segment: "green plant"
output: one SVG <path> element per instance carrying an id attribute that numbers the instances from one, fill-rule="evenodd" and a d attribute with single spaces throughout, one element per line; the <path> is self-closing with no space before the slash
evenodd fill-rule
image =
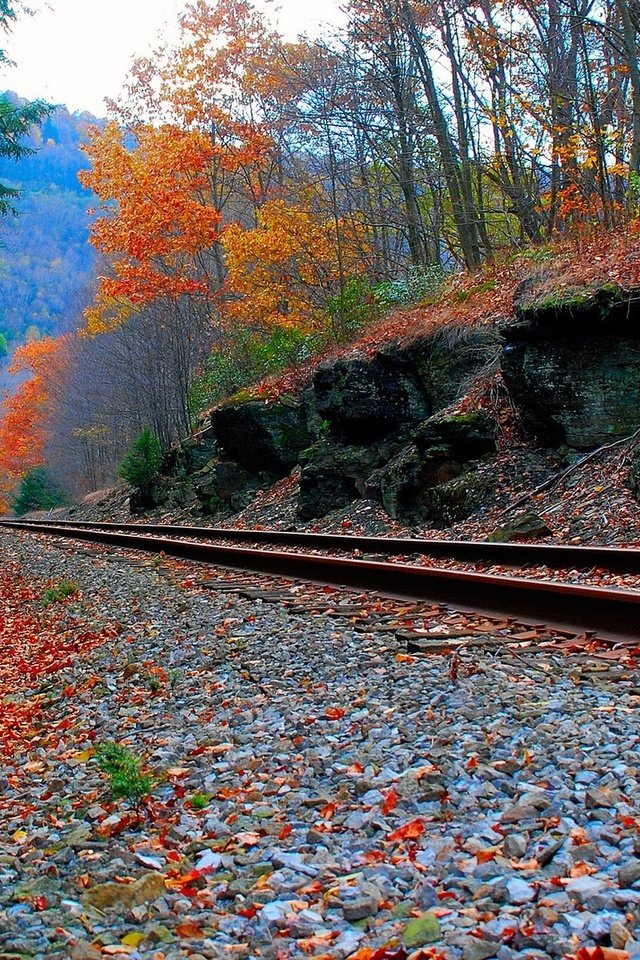
<path id="1" fill-rule="evenodd" d="M 323 338 L 305 333 L 292 327 L 279 326 L 265 333 L 258 333 L 254 330 L 236 329 L 229 335 L 228 339 L 211 354 L 207 361 L 205 370 L 192 386 L 190 400 L 191 413 L 194 418 L 202 411 L 232 396 L 239 396 L 239 391 L 260 381 L 266 376 L 274 375 L 289 367 L 307 360 L 323 346 Z"/>
<path id="2" fill-rule="evenodd" d="M 16 496 L 12 503 L 15 513 L 20 516 L 32 510 L 45 509 L 52 509 L 56 507 L 65 505 L 68 501 L 65 493 L 56 481 L 44 467 L 37 467 L 23 476 Z"/>
<path id="3" fill-rule="evenodd" d="M 128 801 L 138 810 L 143 801 L 150 793 L 153 783 L 151 775 L 147 773 L 141 773 L 141 760 L 137 758 L 127 749 L 113 742 L 109 742 L 97 746 L 96 756 L 100 770 L 108 776 L 111 795 L 114 799 L 124 799 Z"/>
<path id="4" fill-rule="evenodd" d="M 442 287 L 446 279 L 446 272 L 440 264 L 435 263 L 423 268 L 411 267 L 405 277 L 379 283 L 373 289 L 373 296 L 382 308 L 388 308 L 413 303 L 433 294 Z"/>
<path id="5" fill-rule="evenodd" d="M 171 669 L 168 674 L 168 680 L 170 688 L 172 693 L 175 693 L 176 686 L 182 677 L 182 672 L 177 669 Z"/>
<path id="6" fill-rule="evenodd" d="M 325 304 L 325 308 L 331 319 L 335 339 L 340 340 L 348 339 L 377 317 L 380 309 L 380 304 L 368 279 L 361 277 L 351 277 L 346 281 L 341 292 L 328 298 Z"/>
<path id="7" fill-rule="evenodd" d="M 543 246 L 536 246 L 523 250 L 516 251 L 513 255 L 513 259 L 519 259 L 535 263 L 544 263 L 553 260 L 557 255 L 557 250 L 551 245 L 545 245 Z"/>
<path id="8" fill-rule="evenodd" d="M 42 596 L 42 601 L 45 606 L 55 602 L 59 602 L 77 593 L 79 589 L 77 585 L 72 581 L 64 579 L 56 585 L 45 590 Z"/>
<path id="9" fill-rule="evenodd" d="M 192 795 L 189 802 L 191 807 L 195 809 L 201 810 L 207 807 L 211 799 L 210 795 L 198 792 Z"/>
<path id="10" fill-rule="evenodd" d="M 482 295 L 493 290 L 497 285 L 497 280 L 493 278 L 477 284 L 469 288 L 458 291 L 452 297 L 453 302 L 460 304 L 464 304 L 474 297 Z"/>
<path id="11" fill-rule="evenodd" d="M 148 501 L 150 497 L 153 484 L 159 473 L 161 464 L 162 452 L 159 440 L 149 429 L 144 429 L 134 441 L 119 469 L 119 475 L 138 490 L 143 500 Z"/>

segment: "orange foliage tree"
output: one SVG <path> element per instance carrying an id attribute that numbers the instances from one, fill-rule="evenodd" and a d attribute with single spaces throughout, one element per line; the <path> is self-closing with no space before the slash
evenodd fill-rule
<path id="1" fill-rule="evenodd" d="M 81 175 L 82 182 L 101 199 L 103 215 L 92 228 L 92 243 L 111 259 L 112 275 L 100 278 L 96 304 L 88 313 L 90 333 L 120 325 L 137 307 L 165 298 L 177 303 L 184 296 L 200 299 L 211 312 L 226 276 L 221 241 L 226 224 L 237 218 L 255 223 L 255 211 L 264 198 L 273 164 L 271 154 L 273 143 L 265 117 L 255 118 L 253 93 L 258 87 L 256 78 L 262 66 L 267 66 L 274 41 L 261 18 L 247 3 L 197 0 L 181 15 L 181 41 L 176 49 L 161 49 L 153 59 L 140 59 L 134 66 L 126 103 L 113 106 L 117 118 L 102 131 L 95 130 L 86 151 L 92 167 Z"/>
<path id="2" fill-rule="evenodd" d="M 137 128 L 135 148 L 127 147 L 124 134 L 114 122 L 101 131 L 95 131 L 87 152 L 93 168 L 80 174 L 83 184 L 94 191 L 104 204 L 105 214 L 93 225 L 92 240 L 101 252 L 112 257 L 113 275 L 101 278 L 96 304 L 88 313 L 89 332 L 99 332 L 123 321 L 134 308 L 165 296 L 206 295 L 211 282 L 211 264 L 206 251 L 214 251 L 220 239 L 220 214 L 208 201 L 207 168 L 212 160 L 213 151 L 209 139 L 198 131 L 183 131 L 171 126 Z"/>
<path id="3" fill-rule="evenodd" d="M 342 270 L 347 274 L 354 274 L 361 268 L 363 238 L 351 223 L 318 216 L 310 207 L 299 204 L 287 204 L 283 199 L 267 201 L 258 213 L 258 226 L 251 230 L 244 230 L 238 225 L 229 226 L 222 241 L 226 252 L 230 296 L 228 310 L 233 317 L 247 325 L 265 329 L 278 325 L 294 325 L 303 329 L 315 329 L 323 316 L 322 308 L 328 296 L 340 288 L 340 270 L 336 258 L 336 230 L 340 231 L 343 248 Z"/>
<path id="4" fill-rule="evenodd" d="M 48 437 L 47 425 L 57 389 L 63 381 L 66 362 L 66 337 L 55 338 L 48 337 L 26 343 L 17 350 L 8 371 L 17 376 L 26 377 L 13 395 L 5 398 L 0 423 L 0 495 L 4 501 L 3 508 L 19 477 L 31 469 L 43 464 L 46 444 Z"/>

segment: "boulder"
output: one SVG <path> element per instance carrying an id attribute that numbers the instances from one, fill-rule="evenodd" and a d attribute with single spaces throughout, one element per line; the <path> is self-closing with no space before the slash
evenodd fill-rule
<path id="1" fill-rule="evenodd" d="M 625 291 L 614 285 L 591 288 L 575 288 L 553 293 L 545 293 L 543 280 L 531 278 L 516 291 L 516 322 L 504 328 L 505 343 L 502 354 L 502 367 L 505 382 L 521 417 L 538 440 L 548 446 L 565 444 L 579 450 L 588 450 L 614 439 L 628 436 L 640 427 L 640 291 Z"/>
<path id="2" fill-rule="evenodd" d="M 436 457 L 441 455 L 447 459 L 465 462 L 476 459 L 496 450 L 496 425 L 492 417 L 484 410 L 480 409 L 466 413 L 442 413 L 434 415 L 422 424 L 415 433 L 415 444 L 424 456 Z"/>
<path id="3" fill-rule="evenodd" d="M 309 396 L 316 419 L 325 424 L 332 438 L 347 444 L 368 444 L 379 440 L 398 430 L 424 419 L 431 411 L 429 400 L 410 366 L 398 358 L 390 358 L 380 354 L 373 358 L 355 357 L 340 360 L 319 368 L 315 375 Z"/>
<path id="4" fill-rule="evenodd" d="M 489 542 L 514 542 L 551 536 L 553 532 L 542 519 L 536 514 L 528 512 L 496 528 L 488 537 Z"/>
<path id="5" fill-rule="evenodd" d="M 211 515 L 230 510 L 241 510 L 249 503 L 251 492 L 257 488 L 259 481 L 254 475 L 250 474 L 240 465 L 232 461 L 223 461 L 214 459 L 192 477 L 191 482 L 204 514 Z"/>
<path id="6" fill-rule="evenodd" d="M 176 479 L 184 478 L 201 469 L 213 458 L 217 451 L 217 442 L 210 426 L 183 441 L 166 452 L 163 457 L 161 472 Z"/>
<path id="7" fill-rule="evenodd" d="M 297 463 L 299 453 L 311 443 L 304 406 L 301 402 L 290 398 L 283 398 L 278 401 L 266 401 L 252 400 L 240 403 L 234 401 L 212 411 L 212 430 L 215 438 L 230 460 L 235 461 L 251 473 L 267 472 L 277 476 L 284 476 Z"/>
<path id="8" fill-rule="evenodd" d="M 389 456 L 385 444 L 368 446 L 332 444 L 326 441 L 320 441 L 302 453 L 300 460 L 301 467 L 298 512 L 303 520 L 318 518 L 344 506 L 365 495 L 367 477 Z"/>
<path id="9" fill-rule="evenodd" d="M 495 505 L 498 495 L 494 478 L 485 470 L 469 470 L 458 477 L 433 487 L 426 492 L 423 500 L 427 514 L 435 527 L 444 528 L 465 520 L 471 516 L 486 510 Z"/>
<path id="10" fill-rule="evenodd" d="M 428 420 L 417 429 L 413 443 L 405 447 L 368 481 L 366 493 L 379 497 L 390 516 L 409 520 L 436 519 L 440 522 L 444 515 L 452 512 L 460 519 L 458 515 L 466 509 L 472 512 L 475 499 L 466 496 L 466 484 L 450 487 L 445 486 L 467 471 L 471 463 L 496 450 L 495 423 L 484 410 L 466 414 L 438 414 Z M 452 499 L 459 501 L 455 509 L 443 506 Z"/>

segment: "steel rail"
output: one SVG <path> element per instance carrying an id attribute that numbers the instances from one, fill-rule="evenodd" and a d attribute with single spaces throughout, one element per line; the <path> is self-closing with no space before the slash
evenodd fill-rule
<path id="1" fill-rule="evenodd" d="M 225 539 L 241 543 L 279 543 L 284 545 L 334 550 L 358 550 L 369 553 L 402 555 L 425 554 L 471 562 L 485 561 L 510 566 L 541 565 L 556 569 L 591 569 L 595 567 L 630 574 L 640 573 L 640 549 L 632 547 L 587 546 L 558 544 L 503 543 L 484 541 L 441 540 L 412 538 L 396 538 L 289 531 L 237 529 L 182 525 L 55 520 L 47 522 L 73 529 L 90 527 L 106 531 L 114 530 L 180 537 L 187 536 L 202 539 Z M 24 520 L 19 522 L 37 526 L 48 521 Z"/>
<path id="2" fill-rule="evenodd" d="M 420 566 L 279 551 L 270 551 L 93 529 L 18 521 L 0 520 L 0 525 L 16 529 L 166 555 L 236 569 L 337 586 L 357 587 L 384 595 L 453 606 L 457 609 L 499 618 L 512 617 L 520 622 L 544 623 L 553 628 L 574 633 L 592 632 L 613 642 L 640 638 L 640 592 L 604 588 Z"/>

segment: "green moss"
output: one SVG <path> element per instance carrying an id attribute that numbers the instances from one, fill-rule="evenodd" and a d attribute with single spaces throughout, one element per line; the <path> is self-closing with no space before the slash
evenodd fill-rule
<path id="1" fill-rule="evenodd" d="M 459 425 L 466 425 L 475 424 L 483 418 L 475 411 L 467 413 L 450 415 L 446 418 L 448 422 Z"/>
<path id="2" fill-rule="evenodd" d="M 497 278 L 492 278 L 477 284 L 465 290 L 457 291 L 452 298 L 453 302 L 460 305 L 465 303 L 477 296 L 480 296 L 495 289 L 497 285 Z"/>
<path id="3" fill-rule="evenodd" d="M 512 262 L 517 260 L 521 261 L 537 263 L 543 263 L 551 261 L 557 256 L 557 252 L 552 245 L 532 247 L 528 250 L 515 252 L 510 259 Z"/>

